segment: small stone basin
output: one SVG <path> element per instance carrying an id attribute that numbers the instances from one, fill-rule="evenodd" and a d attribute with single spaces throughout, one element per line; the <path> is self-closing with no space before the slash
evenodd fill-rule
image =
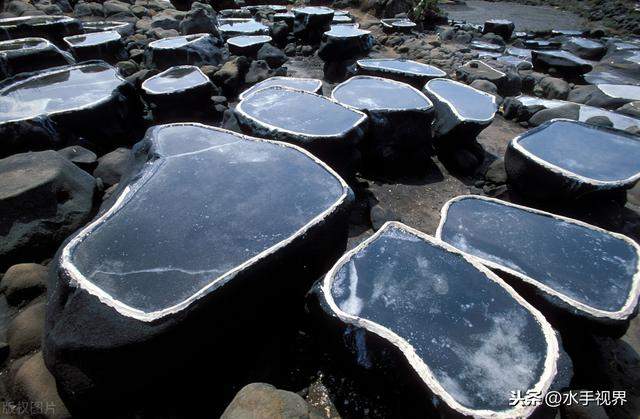
<path id="1" fill-rule="evenodd" d="M 541 125 L 515 138 L 510 142 L 506 155 L 506 164 L 509 181 L 525 194 L 540 199 L 565 199 L 583 196 L 588 193 L 622 191 L 631 188 L 640 178 L 640 138 L 622 131 L 602 128 L 580 122 L 564 120 L 554 120 Z"/>
<path id="2" fill-rule="evenodd" d="M 347 15 L 335 15 L 335 13 L 331 23 L 334 25 L 337 24 L 346 24 L 351 23 L 354 21 Z"/>
<path id="3" fill-rule="evenodd" d="M 269 27 L 252 19 L 221 19 L 219 23 L 218 29 L 222 36 L 227 39 L 232 37 L 244 35 L 246 36 L 253 35 L 269 35 L 270 31 Z"/>
<path id="4" fill-rule="evenodd" d="M 82 26 L 80 21 L 71 17 L 50 15 L 44 15 L 42 16 L 25 16 L 0 19 L 0 40 L 4 40 L 31 37 L 39 37 L 47 39 L 60 47 L 64 46 L 63 37 L 82 33 Z"/>
<path id="5" fill-rule="evenodd" d="M 176 65 L 194 65 L 199 66 L 208 64 L 213 65 L 219 65 L 222 61 L 222 53 L 219 47 L 221 41 L 209 34 L 197 34 L 165 38 L 149 43 L 145 51 L 145 60 L 149 68 L 157 68 L 163 70 Z"/>
<path id="6" fill-rule="evenodd" d="M 385 77 L 410 84 L 414 87 L 421 89 L 427 81 L 436 78 L 446 77 L 446 73 L 438 68 L 433 66 L 410 60 L 404 59 L 382 58 L 380 59 L 362 59 L 357 61 L 357 68 L 358 74 Z"/>
<path id="7" fill-rule="evenodd" d="M 322 90 L 322 81 L 318 79 L 275 76 L 267 79 L 254 85 L 250 88 L 242 92 L 238 97 L 241 100 L 258 90 L 264 89 L 273 86 L 277 86 L 299 90 L 317 94 L 321 94 Z"/>
<path id="8" fill-rule="evenodd" d="M 416 24 L 410 20 L 405 18 L 389 18 L 387 19 L 381 19 L 381 24 L 384 32 L 391 33 L 395 32 L 400 33 L 409 33 L 416 28 Z"/>
<path id="9" fill-rule="evenodd" d="M 318 56 L 323 60 L 329 62 L 338 62 L 360 57 L 367 54 L 373 45 L 374 41 L 370 31 L 362 30 L 353 25 L 332 25 L 329 31 L 324 32 L 322 39 L 322 43 L 318 51 Z"/>
<path id="10" fill-rule="evenodd" d="M 526 48 L 530 49 L 541 50 L 556 50 L 560 49 L 562 45 L 561 42 L 557 41 L 542 40 L 538 39 L 534 39 L 532 40 L 525 40 L 523 41 Z"/>
<path id="11" fill-rule="evenodd" d="M 493 33 L 501 36 L 504 40 L 508 41 L 511 37 L 515 29 L 515 25 L 512 21 L 504 19 L 492 19 L 485 22 L 483 28 L 483 34 L 489 33 Z"/>
<path id="12" fill-rule="evenodd" d="M 398 381 L 393 377 L 402 376 L 403 391 L 432 403 L 436 412 L 417 414 L 416 417 L 437 417 L 451 415 L 463 417 L 529 417 L 537 408 L 531 404 L 509 404 L 510 391 L 519 391 L 524 394 L 529 390 L 546 394 L 560 378 L 562 348 L 554 331 L 544 317 L 502 280 L 475 260 L 434 238 L 400 223 L 390 221 L 371 237 L 344 255 L 312 290 L 310 307 L 329 331 L 326 341 L 346 353 L 342 362 L 350 363 L 349 368 L 359 367 L 368 372 L 366 376 L 371 385 Z"/>
<path id="13" fill-rule="evenodd" d="M 329 29 L 334 16 L 334 10 L 330 8 L 322 6 L 305 6 L 292 9 L 294 16 L 293 32 L 295 36 L 304 42 L 316 44 L 322 39 L 322 34 Z"/>
<path id="14" fill-rule="evenodd" d="M 626 236 L 606 231 L 583 222 L 495 199 L 477 196 L 461 196 L 450 201 L 444 206 L 437 237 L 460 250 L 473 256 L 490 268 L 509 274 L 514 286 L 525 295 L 537 295 L 542 297 L 548 306 L 541 303 L 537 306 L 545 312 L 561 309 L 564 317 L 573 320 L 568 322 L 567 327 L 580 327 L 580 321 L 601 333 L 614 334 L 627 327 L 630 319 L 634 317 L 638 299 L 638 265 L 640 258 L 638 245 Z M 532 287 L 534 292 L 524 291 Z"/>
<path id="15" fill-rule="evenodd" d="M 499 45 L 489 43 L 475 40 L 470 43 L 471 48 L 478 50 L 496 53 L 501 53 L 504 49 L 504 47 Z"/>
<path id="16" fill-rule="evenodd" d="M 92 21 L 90 22 L 82 22 L 82 26 L 85 33 L 99 32 L 106 31 L 117 31 L 120 35 L 124 36 L 128 36 L 134 33 L 134 28 L 132 24 L 127 22 L 111 21 Z"/>
<path id="17" fill-rule="evenodd" d="M 171 68 L 144 81 L 141 87 L 148 94 L 168 94 L 188 90 L 211 83 L 208 77 L 196 66 L 177 66 Z"/>
<path id="18" fill-rule="evenodd" d="M 238 36 L 229 38 L 227 41 L 230 53 L 235 55 L 251 57 L 255 56 L 260 48 L 265 44 L 270 43 L 272 40 L 271 36 L 265 35 L 251 35 L 247 36 Z"/>
<path id="19" fill-rule="evenodd" d="M 473 140 L 485 128 L 492 122 L 497 110 L 497 103 L 494 96 L 459 82 L 447 79 L 433 79 L 426 84 L 423 91 L 434 103 L 436 111 L 436 116 L 433 128 L 437 137 L 446 137 L 449 141 L 455 142 Z"/>
<path id="20" fill-rule="evenodd" d="M 535 69 L 542 71 L 548 71 L 551 67 L 562 73 L 572 76 L 581 75 L 589 72 L 593 70 L 593 65 L 589 62 L 567 51 L 532 51 L 532 62 Z"/>
<path id="21" fill-rule="evenodd" d="M 322 96 L 307 92 L 277 86 L 258 90 L 247 96 L 237 105 L 235 112 L 243 131 L 260 137 L 289 142 L 300 146 L 312 152 L 340 173 L 348 175 L 354 172 L 355 147 L 364 135 L 364 125 L 367 119 L 366 115 Z"/>
<path id="22" fill-rule="evenodd" d="M 58 66 L 66 65 L 74 63 L 73 58 L 67 53 L 60 51 L 54 44 L 43 38 L 23 38 L 15 40 L 0 41 L 0 79 L 11 77 L 20 73 L 36 71 Z"/>
<path id="23" fill-rule="evenodd" d="M 77 61 L 84 61 L 94 59 L 101 59 L 112 64 L 125 59 L 126 55 L 124 49 L 124 44 L 121 36 L 119 32 L 113 30 L 111 31 L 104 31 L 72 36 L 64 38 L 64 42 L 68 45 L 68 49 L 72 52 Z"/>
<path id="24" fill-rule="evenodd" d="M 586 38 L 576 37 L 572 37 L 563 44 L 562 48 L 567 51 L 572 53 L 585 60 L 593 60 L 597 61 L 601 59 L 606 52 L 606 46 L 598 42 Z"/>

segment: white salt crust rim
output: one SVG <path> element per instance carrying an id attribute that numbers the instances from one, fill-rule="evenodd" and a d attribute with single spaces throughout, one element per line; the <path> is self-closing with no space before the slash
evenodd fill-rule
<path id="1" fill-rule="evenodd" d="M 608 231 L 581 221 L 524 206 L 493 198 L 476 195 L 461 195 L 446 202 L 441 210 L 441 218 L 436 233 L 438 239 L 442 240 L 442 231 L 447 221 L 448 211 L 451 205 L 459 201 L 467 199 L 479 199 L 545 216 L 582 227 L 620 239 L 632 246 L 638 256 L 636 271 L 632 278 L 631 288 L 626 301 L 619 311 L 609 311 L 597 309 L 567 296 L 527 275 L 492 261 L 470 254 L 470 257 L 491 268 L 508 273 L 534 286 L 547 294 L 558 298 L 573 307 L 583 312 L 598 318 L 603 318 L 623 321 L 628 319 L 634 312 L 637 305 L 640 294 L 640 246 L 627 236 L 617 233 Z"/>
<path id="2" fill-rule="evenodd" d="M 108 69 L 113 70 L 115 77 L 121 81 L 121 85 L 127 82 L 114 67 L 104 62 L 94 62 L 87 64 L 78 64 L 61 67 L 51 70 L 39 72 L 32 76 L 5 87 L 4 89 L 0 90 L 0 97 L 8 89 L 13 88 L 17 85 L 21 85 L 33 80 L 41 78 L 49 75 L 86 67 L 99 66 Z M 18 118 L 4 121 L 0 121 L 0 125 L 2 124 L 33 119 L 38 117 L 54 115 L 89 108 L 107 101 L 113 97 L 113 92 L 118 88 L 114 88 L 112 92 L 99 100 L 89 103 L 83 106 L 67 108 L 51 112 L 42 113 L 37 115 L 32 115 L 22 118 Z"/>
<path id="3" fill-rule="evenodd" d="M 281 86 L 273 85 L 262 89 L 256 90 L 243 98 L 236 106 L 235 111 L 243 117 L 260 127 L 265 129 L 289 134 L 308 139 L 336 139 L 353 130 L 363 124 L 368 118 L 366 114 L 360 111 L 353 109 L 342 104 L 325 96 L 297 89 Z M 293 131 L 264 122 L 247 113 L 242 109 L 242 105 L 253 96 L 257 93 L 272 89 L 275 90 L 281 90 L 315 96 L 341 107 L 360 116 L 356 122 L 350 127 L 340 132 L 333 134 L 310 134 Z"/>
<path id="4" fill-rule="evenodd" d="M 9 50 L 0 50 L 0 56 L 7 56 L 17 52 L 26 52 L 36 50 L 43 50 L 51 47 L 58 48 L 48 40 L 44 38 L 34 37 L 25 37 L 27 38 L 9 39 L 11 40 L 0 41 L 0 46 L 4 45 L 13 44 L 17 44 L 31 42 L 37 42 L 37 44 L 26 48 L 15 49 Z"/>
<path id="5" fill-rule="evenodd" d="M 539 131 L 543 131 L 546 128 L 557 122 L 565 122 L 580 125 L 597 131 L 601 129 L 589 124 L 583 122 L 560 118 L 556 118 L 544 123 L 537 127 L 523 133 L 517 136 L 511 140 L 510 145 L 521 154 L 543 167 L 554 173 L 576 180 L 582 183 L 597 186 L 603 186 L 608 188 L 623 187 L 627 186 L 636 182 L 640 179 L 640 172 L 628 178 L 614 181 L 605 181 L 594 179 L 580 175 L 550 163 L 531 152 L 521 145 L 519 141 L 524 138 Z M 628 134 L 620 136 L 624 137 L 629 137 L 632 135 Z M 615 131 L 610 134 L 615 135 Z"/>
<path id="6" fill-rule="evenodd" d="M 286 81 L 287 80 L 296 80 L 313 82 L 317 85 L 314 91 L 308 91 L 311 93 L 319 92 L 322 88 L 322 81 L 318 79 L 310 78 L 291 77 L 285 76 L 273 76 L 258 83 L 240 93 L 238 97 L 240 101 L 244 99 L 251 94 L 264 89 L 276 86 L 279 86 L 285 88 L 294 89 L 283 84 L 282 85 L 276 84 L 270 84 L 262 88 L 261 85 L 265 84 L 269 81 L 275 80 L 279 81 L 280 80 Z M 294 90 L 301 90 L 303 89 L 297 88 Z"/>
<path id="7" fill-rule="evenodd" d="M 502 76 L 500 77 L 505 77 L 507 75 L 505 73 L 493 67 L 489 64 L 483 61 L 479 60 L 472 60 L 467 63 L 468 64 L 475 63 L 483 66 L 487 68 L 492 71 L 494 71 L 500 74 Z"/>
<path id="8" fill-rule="evenodd" d="M 108 43 L 120 41 L 122 40 L 120 33 L 115 30 L 104 30 L 106 31 L 91 32 L 84 34 L 75 35 L 64 37 L 63 40 L 70 48 L 78 48 L 91 47 Z M 87 43 L 80 45 L 73 42 L 82 38 L 85 38 L 85 43 L 87 39 L 103 37 L 107 34 L 108 38 L 101 39 L 97 39 L 93 42 Z"/>
<path id="9" fill-rule="evenodd" d="M 170 49 L 181 48 L 187 45 L 200 41 L 200 40 L 209 38 L 209 39 L 213 40 L 210 34 L 206 33 L 199 33 L 197 34 L 181 35 L 179 36 L 163 38 L 152 42 L 148 44 L 148 48 L 161 50 L 164 49 Z M 181 45 L 177 46 L 172 45 L 166 46 L 161 45 L 170 40 L 177 40 L 180 39 L 184 39 L 185 43 Z"/>
<path id="10" fill-rule="evenodd" d="M 352 109 L 363 111 L 369 110 L 379 112 L 397 112 L 418 110 L 421 111 L 428 111 L 434 108 L 434 106 L 430 99 L 424 94 L 409 84 L 382 77 L 362 75 L 356 75 L 339 84 L 332 90 L 331 99 Z M 424 106 L 418 107 L 402 107 L 383 108 L 385 107 L 367 108 L 359 107 L 341 101 L 335 97 L 336 93 L 342 88 L 347 87 L 353 80 L 371 80 L 383 83 L 396 85 L 402 88 L 411 90 L 412 91 L 425 102 Z M 371 93 L 375 94 L 375 89 L 372 89 Z M 366 92 L 364 96 L 367 96 Z"/>
<path id="11" fill-rule="evenodd" d="M 30 15 L 28 16 L 15 17 L 0 19 L 0 27 L 12 26 L 16 26 L 22 24 L 31 20 L 37 21 L 44 20 L 41 22 L 28 24 L 31 26 L 43 26 L 63 22 L 71 22 L 77 19 L 68 16 L 60 15 Z"/>
<path id="12" fill-rule="evenodd" d="M 434 66 L 407 59 L 383 58 L 372 58 L 368 59 L 361 59 L 356 62 L 358 68 L 369 71 L 377 71 L 383 73 L 388 73 L 402 76 L 406 74 L 424 77 L 442 78 L 446 77 L 447 73 L 440 69 Z M 401 70 L 388 67 L 383 67 L 370 64 L 371 63 L 391 62 L 392 61 L 410 63 L 430 70 L 435 72 L 430 73 L 426 73 L 410 70 Z"/>
<path id="13" fill-rule="evenodd" d="M 174 66 L 146 80 L 141 84 L 141 88 L 145 93 L 158 95 L 171 94 L 185 91 L 209 84 L 211 83 L 210 79 L 201 71 L 199 67 L 191 65 L 181 65 L 179 66 Z M 168 73 L 178 70 L 188 68 L 200 74 L 203 80 L 200 83 L 183 88 L 177 89 L 173 89 L 164 91 L 160 91 L 154 90 L 148 87 L 147 83 L 151 80 L 162 77 Z"/>
<path id="14" fill-rule="evenodd" d="M 213 279 L 205 286 L 183 301 L 161 310 L 146 312 L 132 307 L 116 299 L 97 285 L 92 282 L 81 273 L 72 262 L 71 255 L 75 247 L 80 243 L 102 224 L 114 213 L 126 204 L 148 179 L 150 175 L 135 182 L 135 188 L 130 185 L 126 186 L 112 206 L 102 215 L 82 229 L 63 249 L 60 259 L 60 270 L 66 274 L 82 289 L 95 296 L 103 303 L 113 308 L 121 315 L 145 322 L 151 322 L 171 314 L 179 312 L 186 308 L 195 301 L 229 282 L 239 272 L 270 255 L 304 234 L 310 229 L 333 213 L 347 198 L 349 190 L 347 183 L 332 169 L 323 162 L 307 151 L 300 147 L 291 144 L 258 138 L 248 136 L 224 129 L 193 122 L 159 125 L 153 128 L 154 136 L 164 128 L 179 126 L 194 126 L 217 132 L 230 134 L 244 140 L 268 143 L 278 146 L 292 149 L 306 156 L 335 178 L 342 187 L 342 193 L 338 200 L 287 238 L 277 243 L 223 274 Z"/>
<path id="15" fill-rule="evenodd" d="M 518 417 L 527 417 L 532 414 L 537 406 L 517 406 L 505 411 L 479 410 L 465 407 L 444 389 L 424 360 L 417 354 L 411 344 L 388 328 L 370 320 L 349 314 L 341 310 L 337 305 L 331 293 L 331 288 L 336 272 L 357 253 L 379 237 L 383 232 L 392 227 L 403 230 L 433 245 L 461 256 L 481 273 L 500 286 L 520 304 L 531 313 L 542 329 L 547 345 L 544 368 L 539 380 L 531 389 L 537 394 L 545 394 L 551 386 L 557 373 L 559 356 L 559 346 L 555 332 L 540 312 L 531 305 L 499 277 L 472 257 L 462 252 L 448 244 L 399 222 L 391 221 L 386 223 L 376 233 L 342 256 L 325 276 L 321 285 L 321 289 L 325 300 L 331 309 L 343 322 L 363 328 L 383 338 L 401 350 L 406 359 L 427 386 L 450 407 L 465 415 L 478 418 L 508 419 Z"/>
<path id="16" fill-rule="evenodd" d="M 453 114 L 457 116 L 462 122 L 471 121 L 471 122 L 488 123 L 493 120 L 498 109 L 496 97 L 488 93 L 479 90 L 463 83 L 453 80 L 445 78 L 434 78 L 426 83 L 423 89 L 434 95 L 442 102 L 446 104 Z M 458 85 L 471 90 L 480 95 L 490 98 L 495 109 L 491 117 L 485 119 L 464 117 L 458 111 L 456 105 L 431 89 L 430 85 L 432 85 L 442 81 Z"/>

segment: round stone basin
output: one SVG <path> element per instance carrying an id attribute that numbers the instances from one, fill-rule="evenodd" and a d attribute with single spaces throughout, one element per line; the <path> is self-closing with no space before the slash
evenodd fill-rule
<path id="1" fill-rule="evenodd" d="M 639 257 L 639 248 L 633 241 L 623 235 L 612 233 L 576 220 L 490 198 L 477 196 L 465 196 L 452 199 L 444 206 L 437 237 L 462 251 L 478 258 L 485 265 L 508 273 L 540 289 L 542 294 L 554 296 L 564 302 L 566 311 L 578 311 L 599 318 L 624 319 L 630 316 L 638 301 L 637 277 Z"/>
<path id="2" fill-rule="evenodd" d="M 79 286 L 125 316 L 144 321 L 152 321 L 180 311 L 242 274 L 253 266 L 274 263 L 270 256 L 276 252 L 286 257 L 286 245 L 320 224 L 348 199 L 349 189 L 342 179 L 316 158 L 297 147 L 244 136 L 229 131 L 192 123 L 155 126 L 146 134 L 151 140 L 150 160 L 141 168 L 141 172 L 121 193 L 111 208 L 77 234 L 64 248 L 61 257 L 61 269 L 69 273 Z"/>
<path id="3" fill-rule="evenodd" d="M 117 31 L 111 30 L 113 31 L 104 31 L 66 37 L 64 39 L 65 41 L 70 47 L 75 48 L 91 47 L 114 42 L 119 42 L 121 39 L 121 35 Z"/>
<path id="4" fill-rule="evenodd" d="M 269 34 L 270 31 L 268 27 L 252 19 L 224 19 L 218 28 L 221 33 L 227 37 L 230 37 L 238 35 L 264 35 Z"/>
<path id="5" fill-rule="evenodd" d="M 145 93 L 152 94 L 169 94 L 183 91 L 205 85 L 210 83 L 209 79 L 197 66 L 176 66 L 162 72 L 144 81 L 141 86 Z"/>
<path id="6" fill-rule="evenodd" d="M 360 38 L 365 36 L 370 35 L 370 31 L 362 30 L 352 25 L 332 25 L 329 31 L 324 32 L 324 37 L 337 39 L 352 38 Z"/>
<path id="7" fill-rule="evenodd" d="M 414 88 L 406 84 L 391 80 L 377 77 L 365 76 L 355 76 L 337 86 L 332 93 L 332 98 L 341 103 L 359 110 L 378 111 L 429 110 L 433 108 L 431 101 L 423 94 Z"/>
<path id="8" fill-rule="evenodd" d="M 560 120 L 527 132 L 512 140 L 514 148 L 545 166 L 555 168 L 567 176 L 587 180 L 593 183 L 610 183 L 625 182 L 640 179 L 640 138 L 621 132 L 603 129 L 590 125 L 577 122 Z"/>
<path id="9" fill-rule="evenodd" d="M 401 351 L 406 359 L 387 368 L 409 368 L 401 373 L 415 377 L 426 398 L 432 396 L 424 390 L 426 385 L 433 394 L 435 408 L 448 407 L 442 410 L 450 413 L 454 411 L 461 417 L 528 417 L 536 407 L 509 404 L 509 391 L 522 391 L 535 388 L 543 394 L 549 390 L 556 376 L 559 352 L 559 344 L 554 331 L 544 317 L 498 277 L 480 264 L 445 243 L 400 223 L 389 222 L 370 238 L 343 256 L 323 279 L 319 293 L 332 325 L 339 321 L 345 329 L 343 340 L 353 339 L 358 363 L 366 367 L 369 374 L 383 371 L 387 357 L 380 354 Z M 364 338 L 364 331 L 375 335 L 375 339 Z"/>
<path id="10" fill-rule="evenodd" d="M 607 95 L 611 97 L 628 99 L 635 101 L 640 100 L 640 86 L 632 85 L 603 84 L 598 84 L 597 86 L 600 91 Z"/>
<path id="11" fill-rule="evenodd" d="M 122 34 L 127 34 L 132 32 L 133 30 L 132 24 L 126 22 L 112 21 L 100 21 L 96 22 L 83 22 L 82 26 L 85 32 L 86 33 L 108 31 L 116 31 Z"/>
<path id="12" fill-rule="evenodd" d="M 110 98 L 116 88 L 125 82 L 114 67 L 102 63 L 77 65 L 40 73 L 10 85 L 0 90 L 0 123 L 11 121 L 30 119 L 37 116 L 63 112 L 88 107 Z"/>
<path id="13" fill-rule="evenodd" d="M 254 35 L 250 36 L 238 36 L 227 39 L 227 43 L 234 46 L 239 48 L 243 48 L 255 46 L 260 45 L 271 42 L 272 40 L 271 36 L 265 35 Z"/>
<path id="14" fill-rule="evenodd" d="M 148 46 L 154 49 L 171 49 L 180 48 L 197 41 L 207 36 L 206 34 L 196 34 L 190 35 L 165 38 L 155 41 L 151 42 Z"/>
<path id="15" fill-rule="evenodd" d="M 307 6 L 305 7 L 298 7 L 291 10 L 294 14 L 315 15 L 334 15 L 334 10 L 330 8 L 321 6 Z"/>
<path id="16" fill-rule="evenodd" d="M 237 106 L 236 111 L 243 115 L 268 128 L 285 131 L 299 135 L 313 137 L 333 137 L 342 135 L 366 121 L 366 115 L 339 104 L 322 96 L 302 91 L 285 88 L 278 86 L 273 86 L 268 88 L 258 90 L 244 98 Z"/>
<path id="17" fill-rule="evenodd" d="M 263 89 L 274 86 L 278 86 L 317 94 L 321 93 L 322 87 L 322 81 L 318 79 L 308 78 L 301 78 L 276 76 L 267 79 L 254 85 L 250 88 L 244 91 L 239 95 L 239 99 L 242 100 L 254 92 Z"/>
<path id="18" fill-rule="evenodd" d="M 447 79 L 433 79 L 426 84 L 425 89 L 428 93 L 433 95 L 440 101 L 446 104 L 457 117 L 463 121 L 474 121 L 483 122 L 492 120 L 497 109 L 495 96 L 478 90 L 459 82 Z"/>

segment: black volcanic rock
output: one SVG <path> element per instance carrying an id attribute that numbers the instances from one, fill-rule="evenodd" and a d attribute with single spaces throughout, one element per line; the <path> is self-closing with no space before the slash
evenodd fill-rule
<path id="1" fill-rule="evenodd" d="M 23 38 L 19 39 L 0 42 L 0 79 L 11 77 L 23 72 L 30 72 L 74 63 L 73 57 L 57 48 L 55 45 L 43 38 Z"/>
<path id="2" fill-rule="evenodd" d="M 613 336 L 621 336 L 637 313 L 640 249 L 635 242 L 623 235 L 606 231 L 579 221 L 495 199 L 477 196 L 462 196 L 446 203 L 437 236 L 462 251 L 479 258 L 480 262 L 495 270 L 505 273 L 508 281 L 522 295 L 539 308 L 561 330 L 592 332 Z"/>
<path id="3" fill-rule="evenodd" d="M 272 86 L 244 96 L 243 100 L 236 107 L 235 112 L 242 129 L 246 132 L 259 137 L 288 142 L 303 147 L 324 161 L 337 171 L 347 176 L 355 174 L 357 157 L 356 148 L 365 133 L 367 117 L 364 113 L 354 110 L 322 96 L 303 91 L 276 86 Z"/>
<path id="4" fill-rule="evenodd" d="M 314 286 L 308 303 L 309 311 L 314 314 L 319 328 L 327 333 L 323 341 L 339 355 L 345 369 L 357 371 L 360 379 L 379 389 L 378 383 L 392 383 L 391 390 L 398 398 L 397 403 L 411 403 L 417 407 L 414 417 L 529 417 L 539 408 L 525 403 L 510 404 L 510 391 L 519 391 L 523 394 L 534 388 L 543 395 L 568 383 L 567 358 L 556 334 L 544 317 L 502 280 L 479 263 L 443 242 L 397 222 L 389 222 L 370 238 L 343 256 L 322 280 Z"/>
<path id="5" fill-rule="evenodd" d="M 300 313 L 302 297 L 314 279 L 332 264 L 346 246 L 348 207 L 354 196 L 346 184 L 329 168 L 304 150 L 285 144 L 266 141 L 199 124 L 185 123 L 151 127 L 143 141 L 136 146 L 136 164 L 97 218 L 63 246 L 53 263 L 49 285 L 44 345 L 45 363 L 56 379 L 58 390 L 69 409 L 78 416 L 94 410 L 97 400 L 110 401 L 100 412 L 122 411 L 122 406 L 155 404 L 169 379 L 182 384 L 171 393 L 198 391 L 202 378 L 216 376 L 206 388 L 227 391 L 230 382 L 247 382 L 243 372 L 263 362 L 249 357 L 269 336 L 288 327 L 284 319 Z M 136 380 L 122 380 L 134 372 Z"/>
<path id="6" fill-rule="evenodd" d="M 593 65 L 577 56 L 567 51 L 547 51 L 541 50 L 539 51 L 532 51 L 532 63 L 535 69 L 539 71 L 547 72 L 552 68 L 565 75 L 575 77 L 589 72 L 593 70 Z"/>
<path id="7" fill-rule="evenodd" d="M 256 57 L 258 50 L 264 45 L 271 42 L 272 38 L 267 35 L 242 35 L 229 38 L 227 41 L 229 52 L 234 55 L 243 56 L 252 58 Z"/>
<path id="8" fill-rule="evenodd" d="M 31 73 L 24 73 L 0 84 L 0 156 L 5 156 L 21 151 L 59 148 L 69 145 L 76 144 L 80 141 L 93 143 L 98 148 L 112 149 L 116 144 L 126 143 L 138 134 L 136 130 L 141 122 L 140 104 L 134 88 L 119 75 L 116 69 L 101 61 L 96 61 Z"/>
<path id="9" fill-rule="evenodd" d="M 505 157 L 505 163 L 510 183 L 525 195 L 539 200 L 564 199 L 571 199 L 597 193 L 623 193 L 634 185 L 640 178 L 640 138 L 618 130 L 606 129 L 575 121 L 556 120 L 545 123 L 513 139 L 508 146 Z"/>
<path id="10" fill-rule="evenodd" d="M 127 58 L 122 38 L 119 32 L 115 31 L 104 31 L 66 37 L 64 38 L 64 42 L 68 45 L 68 49 L 72 52 L 77 61 L 82 61 L 96 59 L 100 59 L 112 64 L 114 64 Z"/>
<path id="11" fill-rule="evenodd" d="M 149 43 L 146 48 L 145 53 L 145 60 L 147 67 L 163 70 L 176 65 L 194 65 L 198 66 L 207 65 L 219 65 L 222 61 L 222 52 L 220 48 L 220 40 L 208 34 L 195 34 L 189 35 L 165 38 Z"/>
<path id="12" fill-rule="evenodd" d="M 512 21 L 501 19 L 493 19 L 485 22 L 483 29 L 483 34 L 492 33 L 496 34 L 500 36 L 506 41 L 510 40 L 511 37 L 515 29 L 515 25 Z"/>
<path id="13" fill-rule="evenodd" d="M 631 102 L 640 100 L 640 86 L 628 85 L 601 84 L 590 86 L 583 86 L 577 87 L 569 93 L 568 100 L 574 102 L 607 109 L 615 110 Z"/>
<path id="14" fill-rule="evenodd" d="M 422 89 L 425 83 L 432 79 L 446 77 L 446 73 L 437 67 L 410 60 L 389 58 L 369 59 L 361 59 L 356 62 L 358 75 L 368 75 L 388 78 L 409 84 L 418 89 Z"/>
<path id="15" fill-rule="evenodd" d="M 44 15 L 42 16 L 25 16 L 0 19 L 0 40 L 4 40 L 31 37 L 38 37 L 47 39 L 60 47 L 64 47 L 63 38 L 66 36 L 79 34 L 83 32 L 82 26 L 80 21 L 71 17 L 63 16 Z"/>

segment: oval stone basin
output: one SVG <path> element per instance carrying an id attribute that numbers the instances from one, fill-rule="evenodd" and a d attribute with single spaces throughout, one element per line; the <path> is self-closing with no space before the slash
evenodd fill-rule
<path id="1" fill-rule="evenodd" d="M 592 322 L 611 326 L 617 323 L 626 324 L 635 314 L 639 291 L 638 282 L 638 264 L 640 260 L 640 249 L 637 244 L 625 236 L 603 230 L 579 221 L 495 199 L 477 196 L 462 196 L 453 199 L 444 206 L 437 237 L 466 253 L 472 255 L 487 266 L 512 275 L 515 281 L 521 281 L 533 287 L 555 307 L 560 307 L 570 317 L 574 312 Z"/>
<path id="2" fill-rule="evenodd" d="M 226 38 L 243 35 L 268 35 L 271 29 L 263 24 L 252 19 L 222 19 L 218 28 L 218 29 L 222 35 Z"/>
<path id="3" fill-rule="evenodd" d="M 0 79 L 10 77 L 23 72 L 29 72 L 75 63 L 70 54 L 63 52 L 50 42 L 43 38 L 21 38 L 21 39 L 2 41 L 0 43 Z"/>
<path id="4" fill-rule="evenodd" d="M 132 24 L 127 22 L 111 21 L 92 21 L 90 22 L 82 22 L 82 26 L 85 33 L 97 32 L 106 31 L 116 31 L 122 35 L 125 36 L 131 35 L 133 33 L 134 29 Z"/>
<path id="5" fill-rule="evenodd" d="M 510 391 L 547 393 L 557 376 L 560 345 L 554 331 L 542 315 L 499 278 L 479 263 L 443 242 L 397 222 L 389 222 L 370 238 L 344 255 L 314 289 L 324 316 L 334 320 L 326 327 L 339 328 L 343 335 L 333 344 L 347 347 L 357 362 L 369 371 L 371 376 L 389 374 L 390 370 L 408 377 L 407 381 L 442 413 L 471 417 L 527 417 L 533 413 L 535 406 L 509 405 Z"/>
<path id="6" fill-rule="evenodd" d="M 82 26 L 79 20 L 66 16 L 43 15 L 41 16 L 25 16 L 0 19 L 0 40 L 15 39 L 29 37 L 39 37 L 47 39 L 59 46 L 63 46 L 63 37 L 82 33 Z"/>
<path id="7" fill-rule="evenodd" d="M 497 110 L 497 104 L 494 96 L 453 80 L 439 78 L 431 80 L 426 84 L 423 91 L 434 103 L 436 111 L 436 118 L 434 124 L 434 129 L 437 136 L 442 137 L 454 137 L 461 141 L 473 139 L 487 126 L 492 122 Z"/>
<path id="8" fill-rule="evenodd" d="M 332 93 L 332 99 L 341 103 L 359 110 L 376 111 L 398 111 L 415 110 L 428 111 L 432 109 L 433 105 L 429 99 L 423 94 L 414 88 L 404 83 L 382 78 L 369 76 L 355 76 L 335 87 Z"/>
<path id="9" fill-rule="evenodd" d="M 196 66 L 177 66 L 171 68 L 144 81 L 141 87 L 148 94 L 168 94 L 187 90 L 210 84 L 209 78 Z"/>
<path id="10" fill-rule="evenodd" d="M 242 92 L 238 97 L 241 100 L 258 90 L 264 89 L 273 86 L 277 86 L 299 90 L 317 94 L 321 94 L 322 88 L 322 81 L 318 79 L 308 78 L 299 78 L 293 77 L 275 76 L 264 80 L 254 85 L 250 88 Z"/>
<path id="11" fill-rule="evenodd" d="M 237 36 L 229 38 L 227 42 L 231 54 L 249 56 L 255 55 L 263 45 L 272 41 L 271 36 L 265 35 L 252 35 L 246 36 Z"/>
<path id="12" fill-rule="evenodd" d="M 227 131 L 195 124 L 176 124 L 151 128 L 153 157 L 145 166 L 141 175 L 124 189 L 113 206 L 79 233 L 63 250 L 61 269 L 69 273 L 82 289 L 96 296 L 123 315 L 144 321 L 151 321 L 181 310 L 230 281 L 237 273 L 281 248 L 332 212 L 347 199 L 348 189 L 343 181 L 306 152 L 284 145 L 246 137 Z M 281 205 L 285 201 L 296 205 Z"/>
<path id="13" fill-rule="evenodd" d="M 602 128 L 580 122 L 564 120 L 556 120 L 548 122 L 513 139 L 508 146 L 505 162 L 510 181 L 525 193 L 537 194 L 537 190 L 544 187 L 548 196 L 564 198 L 581 196 L 588 192 L 623 190 L 632 187 L 640 177 L 640 138 L 621 131 Z M 538 186 L 529 191 L 534 176 Z"/>
<path id="14" fill-rule="evenodd" d="M 360 59 L 356 62 L 358 74 L 384 77 L 408 83 L 417 88 L 421 89 L 427 81 L 436 78 L 446 77 L 446 73 L 438 68 L 433 66 L 411 60 L 403 59 L 383 58 Z"/>
<path id="15" fill-rule="evenodd" d="M 243 130 L 256 136 L 290 142 L 305 148 L 319 157 L 341 173 L 350 174 L 354 169 L 355 147 L 364 134 L 363 126 L 367 119 L 366 115 L 322 96 L 307 92 L 285 88 L 278 86 L 274 86 L 258 90 L 242 99 L 234 111 Z"/>

